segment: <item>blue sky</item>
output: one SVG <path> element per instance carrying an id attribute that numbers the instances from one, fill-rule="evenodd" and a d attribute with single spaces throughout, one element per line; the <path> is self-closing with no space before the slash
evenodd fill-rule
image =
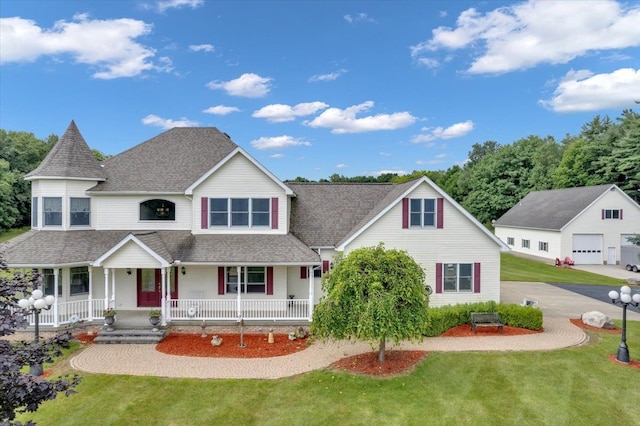
<path id="1" fill-rule="evenodd" d="M 473 144 L 493 140 L 506 145 L 529 135 L 552 136 L 559 141 L 567 134 L 575 134 L 596 115 L 616 117 L 640 98 L 640 3 L 615 1 L 285 1 L 206 1 L 198 0 L 68 1 L 0 0 L 0 129 L 32 132 L 41 139 L 53 133 L 61 135 L 73 119 L 91 148 L 115 155 L 174 126 L 216 126 L 282 180 L 300 176 L 316 180 L 336 173 L 349 176 L 445 169 L 455 164 L 463 164 Z"/>

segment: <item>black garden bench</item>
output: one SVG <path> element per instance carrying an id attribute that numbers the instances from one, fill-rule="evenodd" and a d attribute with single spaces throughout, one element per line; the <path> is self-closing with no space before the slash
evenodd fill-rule
<path id="1" fill-rule="evenodd" d="M 500 319 L 500 315 L 496 312 L 471 312 L 470 315 L 470 322 L 471 328 L 476 335 L 477 331 L 477 327 L 485 327 L 490 326 L 497 327 L 500 332 L 504 333 L 503 327 L 504 325 Z"/>

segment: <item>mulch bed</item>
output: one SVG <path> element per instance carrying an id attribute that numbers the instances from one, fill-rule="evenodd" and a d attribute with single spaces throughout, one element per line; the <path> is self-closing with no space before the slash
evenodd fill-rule
<path id="1" fill-rule="evenodd" d="M 441 334 L 440 337 L 468 337 L 491 336 L 510 336 L 530 334 L 538 334 L 543 332 L 543 329 L 539 330 L 531 330 L 504 325 L 502 334 L 498 329 L 498 327 L 477 327 L 477 334 L 472 331 L 470 324 L 464 324 L 453 328 L 452 328 Z"/>
<path id="2" fill-rule="evenodd" d="M 223 341 L 219 347 L 211 345 L 212 333 L 202 338 L 200 334 L 171 333 L 156 346 L 156 350 L 163 353 L 174 355 L 201 357 L 253 358 L 273 357 L 287 355 L 304 350 L 307 346 L 307 338 L 298 339 L 291 341 L 287 334 L 274 334 L 274 343 L 268 343 L 268 334 L 243 334 L 243 341 L 244 347 L 240 347 L 240 334 L 216 334 Z"/>
<path id="3" fill-rule="evenodd" d="M 427 357 L 428 352 L 424 351 L 392 350 L 387 350 L 385 353 L 385 362 L 378 362 L 378 351 L 373 351 L 344 358 L 332 363 L 332 367 L 339 370 L 343 370 L 368 376 L 383 377 L 394 377 L 411 373 L 421 361 Z"/>
<path id="4" fill-rule="evenodd" d="M 595 331 L 604 333 L 613 334 L 621 334 L 621 329 L 616 327 L 612 329 L 607 329 L 590 326 L 586 324 L 584 324 L 580 318 L 577 319 L 573 318 L 575 319 L 570 319 L 571 323 L 576 326 L 583 329 Z"/>

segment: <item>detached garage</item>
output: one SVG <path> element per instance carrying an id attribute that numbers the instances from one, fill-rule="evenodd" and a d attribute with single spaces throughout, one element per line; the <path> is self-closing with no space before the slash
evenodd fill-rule
<path id="1" fill-rule="evenodd" d="M 602 247 L 603 241 L 603 235 L 579 234 L 574 234 L 572 246 L 573 247 L 572 254 L 573 252 L 572 258 L 576 264 L 602 264 L 603 256 L 603 251 Z"/>
<path id="2" fill-rule="evenodd" d="M 600 185 L 595 186 L 531 192 L 521 200 L 501 217 L 494 222 L 495 234 L 510 247 L 512 251 L 553 260 L 569 257 L 577 264 L 620 264 L 621 249 L 627 237 L 636 234 L 640 234 L 640 206 L 623 191 L 615 185 Z"/>

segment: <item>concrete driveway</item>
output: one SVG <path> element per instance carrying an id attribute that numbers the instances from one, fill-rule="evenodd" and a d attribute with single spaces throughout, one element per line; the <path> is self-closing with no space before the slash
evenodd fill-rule
<path id="1" fill-rule="evenodd" d="M 630 279 L 634 279 L 640 281 L 640 273 L 636 273 L 626 270 L 623 266 L 617 265 L 574 265 L 572 268 L 585 271 L 610 277 L 623 279 L 625 280 Z"/>

